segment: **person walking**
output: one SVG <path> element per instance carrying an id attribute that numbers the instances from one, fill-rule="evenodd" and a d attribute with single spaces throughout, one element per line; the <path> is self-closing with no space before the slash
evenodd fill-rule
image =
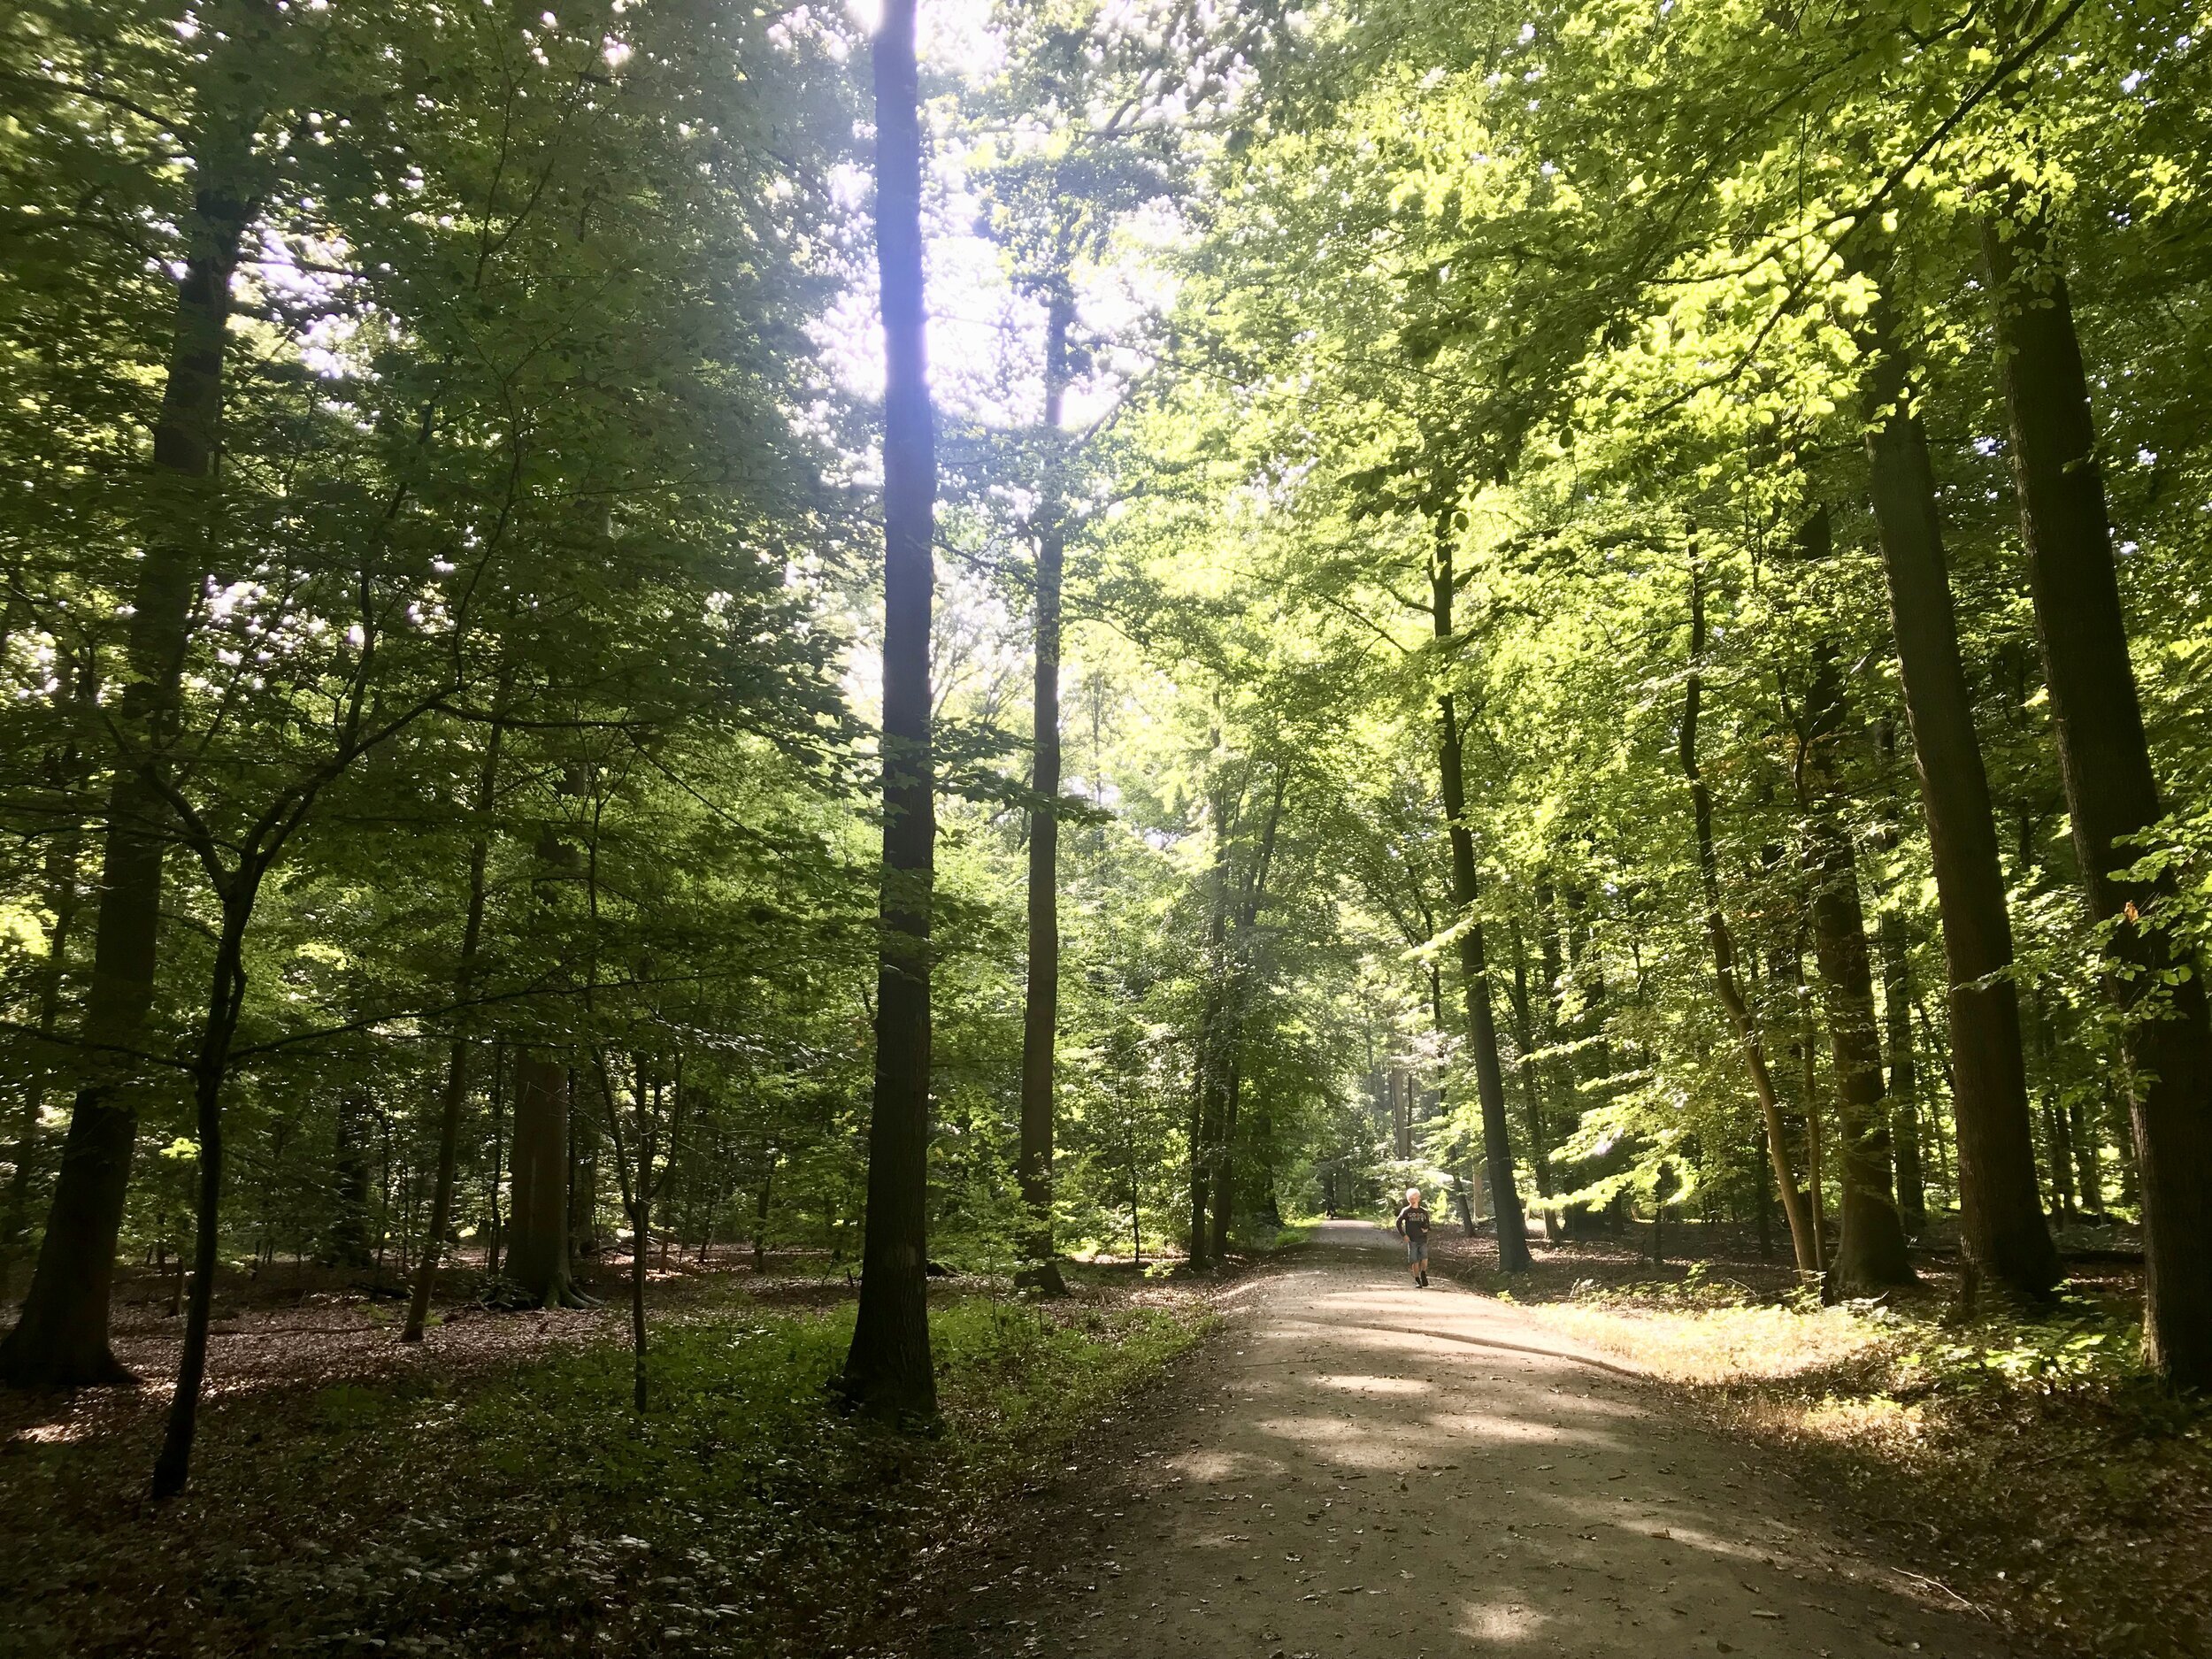
<path id="1" fill-rule="evenodd" d="M 1394 1229 L 1404 1241 L 1409 1269 L 1417 1287 L 1427 1288 L 1428 1234 L 1431 1220 L 1430 1213 L 1423 1204 L 1420 1190 L 1416 1187 L 1406 1190 L 1404 1207 L 1397 1214 Z"/>

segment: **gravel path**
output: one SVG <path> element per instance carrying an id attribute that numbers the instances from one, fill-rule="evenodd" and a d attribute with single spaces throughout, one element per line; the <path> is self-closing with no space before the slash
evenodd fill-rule
<path id="1" fill-rule="evenodd" d="M 1424 1655 L 1636 1656 L 1723 1653 L 1775 1659 L 1918 1653 L 1988 1659 L 2005 1651 L 1987 1626 L 1931 1607 L 1902 1574 L 1873 1563 L 1826 1532 L 1764 1458 L 1654 1409 L 1649 1391 L 1503 1302 L 1451 1286 L 1410 1287 L 1391 1236 L 1363 1222 L 1329 1223 L 1300 1265 L 1231 1293 L 1232 1317 L 1185 1406 L 1140 1429 L 1069 1498 L 1064 1526 L 997 1580 L 978 1586 L 957 1623 L 931 1632 L 932 1655 L 1207 1655 L 1209 1659 L 1420 1659 Z"/>

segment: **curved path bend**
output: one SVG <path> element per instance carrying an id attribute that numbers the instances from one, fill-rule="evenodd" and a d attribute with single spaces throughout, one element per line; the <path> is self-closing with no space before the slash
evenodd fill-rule
<path id="1" fill-rule="evenodd" d="M 1420 1292 L 1406 1282 L 1394 1237 L 1364 1222 L 1326 1223 L 1300 1265 L 1230 1292 L 1231 1319 L 1189 1404 L 1134 1431 L 1103 1471 L 1087 1471 L 1066 1530 L 1037 1540 L 1037 1555 L 975 1584 L 957 1622 L 930 1632 L 931 1655 L 1098 1656 L 1102 1659 L 1442 1659 L 1443 1655 L 1653 1659 L 1718 1652 L 1763 1659 L 1849 1659 L 1916 1651 L 1952 1659 L 1993 1659 L 2006 1651 L 1988 1624 L 1931 1606 L 1908 1578 L 1842 1543 L 1777 1478 L 1773 1461 L 1655 1408 L 1650 1389 L 1503 1302 L 1441 1284 Z"/>

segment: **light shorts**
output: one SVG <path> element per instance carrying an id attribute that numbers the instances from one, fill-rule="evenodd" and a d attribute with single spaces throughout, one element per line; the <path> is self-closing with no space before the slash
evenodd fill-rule
<path id="1" fill-rule="evenodd" d="M 1404 1240 L 1408 1264 L 1425 1263 L 1428 1258 L 1427 1246 L 1425 1239 L 1417 1240 L 1409 1237 Z"/>

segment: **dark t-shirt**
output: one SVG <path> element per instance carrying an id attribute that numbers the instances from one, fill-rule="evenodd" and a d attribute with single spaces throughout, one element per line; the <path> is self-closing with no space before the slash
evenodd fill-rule
<path id="1" fill-rule="evenodd" d="M 1397 1229 L 1409 1241 L 1424 1243 L 1430 1224 L 1430 1213 L 1423 1207 L 1407 1206 L 1400 1211 L 1397 1217 Z"/>

